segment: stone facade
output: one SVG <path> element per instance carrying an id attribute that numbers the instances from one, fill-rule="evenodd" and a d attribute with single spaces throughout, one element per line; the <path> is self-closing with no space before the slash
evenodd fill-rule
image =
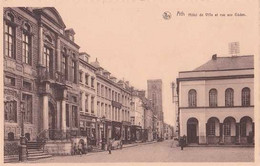
<path id="1" fill-rule="evenodd" d="M 24 109 L 24 133 L 26 138 L 31 141 L 43 136 L 50 140 L 63 139 L 67 137 L 65 133 L 71 136 L 77 136 L 79 127 L 79 104 L 80 94 L 78 82 L 79 54 L 79 47 L 74 41 L 74 36 L 75 32 L 71 29 L 65 29 L 65 25 L 56 9 L 47 7 L 45 8 L 31 8 L 18 7 L 14 8 L 4 8 L 4 74 L 4 80 L 5 128 L 5 141 L 19 140 L 21 133 L 21 121 L 22 117 L 21 113 Z M 23 104 L 24 108 L 20 108 Z M 61 135 L 56 133 L 64 133 Z"/>
<path id="2" fill-rule="evenodd" d="M 180 136 L 186 135 L 188 143 L 213 144 L 229 144 L 252 143 L 251 139 L 254 134 L 254 75 L 253 56 L 223 57 L 218 58 L 214 55 L 211 60 L 198 69 L 192 71 L 180 72 L 177 81 L 178 85 L 177 90 L 179 98 L 180 130 Z M 221 68 L 217 66 L 221 64 Z"/>

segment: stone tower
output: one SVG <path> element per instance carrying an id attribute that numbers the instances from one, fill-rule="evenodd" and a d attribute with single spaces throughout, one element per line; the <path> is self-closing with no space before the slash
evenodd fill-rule
<path id="1" fill-rule="evenodd" d="M 163 122 L 164 120 L 163 116 L 162 101 L 162 80 L 160 79 L 156 79 L 154 80 L 147 80 L 148 95 L 148 99 L 151 100 L 155 115 L 157 115 L 158 119 L 159 120 Z"/>

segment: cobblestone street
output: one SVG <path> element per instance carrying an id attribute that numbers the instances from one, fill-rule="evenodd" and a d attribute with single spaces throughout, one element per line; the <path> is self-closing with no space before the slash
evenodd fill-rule
<path id="1" fill-rule="evenodd" d="M 137 146 L 125 148 L 121 150 L 114 150 L 110 156 L 107 152 L 91 153 L 85 155 L 79 156 L 58 156 L 46 159 L 32 161 L 30 162 L 43 163 L 55 163 L 59 162 L 68 163 L 78 163 L 115 162 L 254 162 L 254 148 L 250 147 L 186 147 L 182 152 L 179 147 L 172 144 L 173 140 Z"/>

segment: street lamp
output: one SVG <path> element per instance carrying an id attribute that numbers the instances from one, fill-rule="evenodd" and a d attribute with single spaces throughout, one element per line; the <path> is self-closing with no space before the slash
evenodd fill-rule
<path id="1" fill-rule="evenodd" d="M 100 120 L 103 126 L 102 131 L 102 135 L 103 135 L 101 139 L 102 139 L 102 149 L 105 150 L 105 139 L 104 141 L 105 137 L 105 116 L 102 116 L 102 118 Z"/>
<path id="2" fill-rule="evenodd" d="M 21 134 L 20 138 L 19 153 L 19 161 L 23 161 L 27 160 L 26 149 L 26 144 L 24 134 L 24 119 L 25 109 L 25 105 L 23 101 L 21 101 L 20 104 L 21 112 L 20 110 L 21 114 Z"/>

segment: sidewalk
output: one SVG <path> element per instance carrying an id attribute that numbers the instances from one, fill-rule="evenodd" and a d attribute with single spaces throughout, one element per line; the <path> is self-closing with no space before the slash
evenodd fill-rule
<path id="1" fill-rule="evenodd" d="M 255 147 L 255 145 L 251 144 L 239 144 L 241 145 L 235 144 L 201 144 L 194 143 L 190 144 L 187 144 L 186 147 Z M 179 142 L 175 140 L 174 142 L 175 146 L 179 147 L 178 143 Z"/>
<path id="2" fill-rule="evenodd" d="M 126 148 L 138 146 L 143 145 L 155 143 L 157 143 L 157 141 L 151 141 L 149 142 L 145 142 L 135 143 L 127 144 L 123 144 L 123 147 L 121 148 Z M 98 148 L 94 148 L 93 151 L 92 151 L 88 153 L 92 153 L 103 152 L 107 150 L 102 150 Z M 117 150 L 119 149 L 115 149 L 113 150 Z"/>

